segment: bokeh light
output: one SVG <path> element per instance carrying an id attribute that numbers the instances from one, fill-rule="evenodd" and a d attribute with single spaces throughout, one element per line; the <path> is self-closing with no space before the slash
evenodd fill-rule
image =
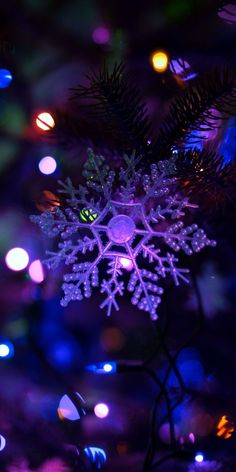
<path id="1" fill-rule="evenodd" d="M 123 347 L 125 343 L 125 338 L 123 332 L 118 328 L 114 327 L 110 327 L 105 329 L 104 330 L 101 334 L 101 344 L 103 348 L 106 352 L 109 352 L 120 351 Z M 104 366 L 104 370 L 106 371 L 106 367 L 110 369 L 106 372 L 111 372 L 113 367 L 109 364 L 108 364 Z"/>
<path id="2" fill-rule="evenodd" d="M 231 3 L 227 4 L 226 4 L 218 10 L 218 16 L 224 21 L 230 24 L 232 24 L 236 22 L 236 5 Z"/>
<path id="3" fill-rule="evenodd" d="M 40 200 L 36 202 L 36 206 L 38 210 L 42 212 L 48 209 L 52 211 L 54 210 L 55 206 L 60 206 L 60 201 L 57 195 L 56 195 L 52 192 L 48 190 L 43 190 L 42 192 L 42 196 Z"/>
<path id="4" fill-rule="evenodd" d="M 217 436 L 222 438 L 224 439 L 230 439 L 235 429 L 234 426 L 233 422 L 225 415 L 221 417 L 217 424 L 216 432 Z"/>
<path id="5" fill-rule="evenodd" d="M 6 445 L 6 438 L 5 440 L 4 436 L 0 435 L 0 452 L 3 451 Z"/>
<path id="6" fill-rule="evenodd" d="M 95 415 L 99 418 L 102 419 L 107 417 L 109 413 L 109 409 L 107 405 L 104 403 L 99 403 L 95 405 L 94 410 Z"/>
<path id="7" fill-rule="evenodd" d="M 46 175 L 50 175 L 50 174 L 54 173 L 57 167 L 57 163 L 55 159 L 53 157 L 49 156 L 45 156 L 45 157 L 41 159 L 38 165 L 40 172 Z"/>
<path id="8" fill-rule="evenodd" d="M 7 255 L 6 253 L 5 261 L 8 268 L 14 271 L 18 271 L 22 270 L 26 268 L 29 262 L 29 256 L 25 249 L 19 247 L 15 247 L 8 251 Z"/>
<path id="9" fill-rule="evenodd" d="M 89 209 L 82 209 L 80 212 L 80 217 L 83 223 L 84 222 L 92 222 L 98 217 L 98 213 L 93 210 L 92 208 L 87 208 Z"/>
<path id="10" fill-rule="evenodd" d="M 8 356 L 10 351 L 9 347 L 5 344 L 0 344 L 0 357 L 6 357 Z"/>
<path id="11" fill-rule="evenodd" d="M 170 71 L 182 81 L 187 81 L 192 79 L 196 77 L 197 75 L 192 69 L 189 63 L 185 60 L 181 58 L 171 60 L 169 65 Z"/>
<path id="12" fill-rule="evenodd" d="M 82 415 L 86 414 L 84 407 L 85 402 L 81 395 L 80 395 L 77 391 L 75 395 L 78 397 L 78 402 L 73 402 L 71 398 L 70 399 L 68 395 L 63 395 L 60 401 L 59 406 L 57 411 L 58 415 L 61 420 L 66 419 L 71 421 L 75 421 L 80 419 Z"/>
<path id="13" fill-rule="evenodd" d="M 44 278 L 44 273 L 41 261 L 39 260 L 34 260 L 30 265 L 28 270 L 31 280 L 36 283 L 40 283 L 43 282 Z"/>
<path id="14" fill-rule="evenodd" d="M 161 73 L 166 71 L 168 66 L 169 59 L 167 55 L 164 51 L 156 51 L 152 53 L 151 58 L 151 62 L 154 70 L 157 72 Z"/>
<path id="15" fill-rule="evenodd" d="M 133 269 L 133 264 L 131 260 L 132 259 L 130 259 L 126 257 L 120 257 L 119 260 L 120 263 L 123 268 L 129 271 Z"/>
<path id="16" fill-rule="evenodd" d="M 195 435 L 193 433 L 189 433 L 188 437 L 189 441 L 193 444 L 195 443 Z"/>
<path id="17" fill-rule="evenodd" d="M 86 370 L 92 373 L 99 374 L 112 374 L 116 373 L 117 369 L 117 365 L 116 362 L 104 362 L 96 364 L 91 364 L 86 366 Z"/>
<path id="18" fill-rule="evenodd" d="M 200 463 L 202 463 L 204 461 L 204 457 L 202 453 L 197 453 L 195 456 L 195 462 Z"/>
<path id="19" fill-rule="evenodd" d="M 26 111 L 18 100 L 13 101 L 13 99 L 9 99 L 5 101 L 1 101 L 0 128 L 6 132 L 6 136 L 19 137 L 26 131 L 27 125 L 27 116 Z M 18 142 L 16 141 L 15 145 Z"/>
<path id="20" fill-rule="evenodd" d="M 105 451 L 102 449 L 97 447 L 91 446 L 89 447 L 87 447 L 83 450 L 85 455 L 89 460 L 91 463 L 95 465 L 97 469 L 101 469 L 106 461 L 107 457 Z"/>
<path id="21" fill-rule="evenodd" d="M 14 354 L 14 347 L 12 343 L 8 340 L 0 340 L 0 358 L 9 358 L 13 356 Z"/>
<path id="22" fill-rule="evenodd" d="M 7 88 L 10 84 L 12 80 L 12 75 L 10 71 L 6 69 L 0 69 L 0 88 Z"/>
<path id="23" fill-rule="evenodd" d="M 112 365 L 110 364 L 105 364 L 103 367 L 104 371 L 107 373 L 111 372 L 112 370 Z"/>
<path id="24" fill-rule="evenodd" d="M 93 31 L 92 35 L 93 41 L 97 44 L 103 45 L 109 43 L 111 36 L 110 30 L 105 26 L 101 26 L 103 25 L 99 26 Z"/>
<path id="25" fill-rule="evenodd" d="M 58 370 L 65 371 L 69 368 L 76 365 L 76 358 L 78 359 L 80 356 L 80 346 L 73 337 L 66 335 L 68 336 L 55 335 L 53 340 L 47 345 L 47 358 L 50 364 Z"/>
<path id="26" fill-rule="evenodd" d="M 36 119 L 36 125 L 41 129 L 44 131 L 47 131 L 51 129 L 55 126 L 55 122 L 54 119 L 50 113 L 46 112 L 43 112 L 39 114 Z"/>

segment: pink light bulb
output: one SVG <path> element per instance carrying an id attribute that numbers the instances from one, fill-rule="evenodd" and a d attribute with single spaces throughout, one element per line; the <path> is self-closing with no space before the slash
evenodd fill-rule
<path id="1" fill-rule="evenodd" d="M 102 419 L 108 416 L 109 412 L 109 409 L 107 405 L 103 403 L 99 403 L 95 405 L 94 410 L 95 415 L 99 418 Z"/>

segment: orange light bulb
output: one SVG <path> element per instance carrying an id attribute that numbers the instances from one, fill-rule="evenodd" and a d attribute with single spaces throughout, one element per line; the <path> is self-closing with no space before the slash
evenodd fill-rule
<path id="1" fill-rule="evenodd" d="M 151 56 L 151 62 L 154 70 L 157 72 L 161 73 L 166 71 L 168 67 L 169 59 L 167 54 L 163 51 L 154 51 Z"/>

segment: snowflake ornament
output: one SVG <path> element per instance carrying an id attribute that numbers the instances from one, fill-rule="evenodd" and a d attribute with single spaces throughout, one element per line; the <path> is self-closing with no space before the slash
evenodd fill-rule
<path id="1" fill-rule="evenodd" d="M 118 297 L 123 295 L 126 288 L 131 294 L 131 302 L 140 309 L 150 313 L 152 320 L 157 319 L 157 309 L 163 293 L 162 280 L 170 275 L 177 286 L 181 280 L 188 283 L 188 269 L 177 267 L 178 259 L 174 253 L 181 251 L 190 256 L 208 246 L 215 246 L 215 241 L 209 240 L 204 231 L 195 224 L 186 227 L 182 220 L 186 210 L 198 207 L 177 193 L 174 158 L 151 165 L 150 175 L 144 174 L 136 167 L 139 160 L 133 153 L 130 157 L 124 156 L 125 167 L 118 172 L 111 170 L 102 156 L 98 156 L 89 148 L 88 158 L 84 166 L 83 174 L 87 183 L 75 189 L 69 177 L 65 183 L 59 182 L 61 186 L 60 192 L 66 200 L 67 206 L 61 204 L 39 215 L 31 217 L 49 237 L 60 237 L 56 252 L 47 251 L 49 257 L 45 262 L 49 268 L 55 269 L 62 262 L 71 267 L 69 273 L 64 275 L 62 306 L 66 306 L 72 300 L 80 300 L 91 297 L 93 287 L 99 287 L 105 299 L 99 307 L 106 308 L 108 317 L 113 309 L 119 310 Z M 128 275 L 127 287 L 124 286 Z"/>

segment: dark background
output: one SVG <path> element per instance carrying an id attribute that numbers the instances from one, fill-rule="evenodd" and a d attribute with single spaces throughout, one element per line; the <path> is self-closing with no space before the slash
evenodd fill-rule
<path id="1" fill-rule="evenodd" d="M 46 274 L 45 281 L 38 285 L 31 281 L 27 271 L 13 272 L 6 267 L 4 259 L 8 250 L 16 246 L 24 247 L 30 255 L 30 261 L 43 258 L 49 243 L 29 220 L 29 215 L 35 212 L 44 190 L 56 191 L 58 180 L 69 176 L 78 182 L 85 151 L 74 147 L 67 149 L 54 142 L 48 141 L 35 125 L 35 118 L 40 111 L 52 111 L 65 105 L 70 95 L 69 89 L 86 81 L 84 74 L 100 68 L 105 59 L 110 68 L 116 62 L 124 61 L 133 83 L 138 86 L 147 104 L 153 126 L 156 131 L 172 99 L 187 83 L 178 83 L 169 70 L 162 74 L 155 73 L 150 63 L 150 54 L 157 49 L 166 50 L 170 58 L 180 57 L 186 59 L 198 75 L 217 65 L 230 64 L 235 66 L 236 23 L 229 24 L 217 15 L 219 3 L 215 1 L 179 0 L 153 1 L 81 1 L 26 0 L 2 2 L 0 9 L 0 67 L 11 70 L 13 80 L 9 87 L 0 90 L 0 184 L 1 194 L 0 211 L 0 252 L 2 263 L 0 269 L 0 335 L 14 345 L 14 357 L 0 360 L 0 432 L 7 440 L 6 448 L 0 453 L 1 471 L 11 472 L 37 470 L 41 472 L 74 470 L 74 456 L 63 458 L 67 446 L 96 445 L 107 452 L 107 471 L 140 471 L 147 443 L 149 415 L 156 388 L 144 374 L 105 376 L 91 375 L 83 371 L 86 364 L 113 359 L 145 359 L 157 339 L 147 315 L 131 306 L 126 297 L 121 304 L 121 310 L 108 320 L 99 308 L 100 295 L 79 303 L 72 303 L 65 310 L 60 307 L 62 270 Z M 216 424 L 223 414 L 236 421 L 236 394 L 235 301 L 236 279 L 234 241 L 235 215 L 225 218 L 220 214 L 216 232 L 217 248 L 193 257 L 192 265 L 197 277 L 205 313 L 205 327 L 201 334 L 184 353 L 179 362 L 185 365 L 188 386 L 195 392 L 192 399 L 184 402 L 175 414 L 175 423 L 186 443 L 190 433 L 194 431 L 196 442 L 186 462 L 177 459 L 162 470 L 194 470 L 194 450 L 203 450 L 206 455 L 205 470 L 235 470 L 235 434 L 228 440 L 216 438 Z M 170 323 L 167 339 L 171 350 L 175 350 L 194 329 L 198 308 L 195 290 L 191 285 L 176 289 L 170 285 L 160 311 L 160 320 L 168 312 Z M 59 420 L 57 413 L 60 398 L 72 388 L 85 398 L 88 411 L 86 417 L 74 422 Z M 235 122 L 233 117 L 222 125 L 215 146 L 221 149 L 226 160 L 235 160 Z M 38 161 L 46 154 L 52 155 L 58 162 L 57 172 L 49 177 L 39 173 Z M 107 44 L 95 44 L 92 33 L 101 24 L 108 29 L 111 38 Z M 107 418 L 98 420 L 93 413 L 93 405 L 105 401 L 111 409 Z M 160 371 L 165 367 L 165 359 L 159 359 L 156 364 Z M 165 452 L 166 442 L 158 438 L 159 449 Z"/>

